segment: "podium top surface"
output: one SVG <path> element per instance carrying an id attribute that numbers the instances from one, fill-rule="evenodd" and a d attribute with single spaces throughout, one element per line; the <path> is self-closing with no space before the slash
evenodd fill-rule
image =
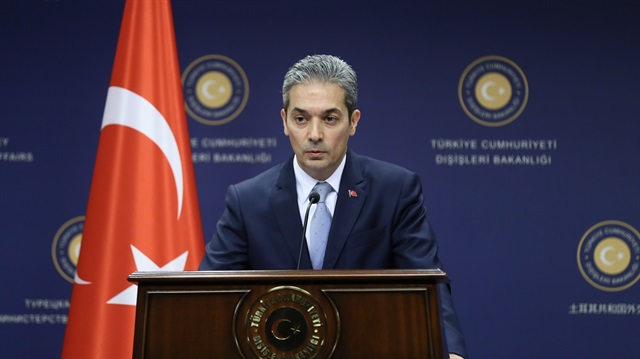
<path id="1" fill-rule="evenodd" d="M 234 282 L 240 280 L 245 282 L 250 281 L 257 283 L 264 282 L 273 283 L 290 281 L 319 283 L 326 282 L 349 282 L 355 280 L 359 282 L 396 282 L 409 281 L 413 282 L 422 280 L 439 282 L 446 281 L 446 273 L 438 269 L 386 269 L 384 270 L 246 270 L 224 271 L 178 271 L 174 272 L 166 271 L 134 272 L 128 278 L 129 282 L 140 283 L 154 283 L 178 281 L 182 282 L 201 283 L 205 282 L 216 283 Z"/>

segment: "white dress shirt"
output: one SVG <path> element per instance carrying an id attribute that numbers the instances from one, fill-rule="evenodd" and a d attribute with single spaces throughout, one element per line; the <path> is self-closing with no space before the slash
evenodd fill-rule
<path id="1" fill-rule="evenodd" d="M 309 203 L 309 197 L 311 191 L 318 181 L 306 173 L 299 165 L 296 156 L 294 156 L 293 163 L 294 172 L 296 180 L 296 189 L 297 193 L 299 210 L 301 219 L 301 223 L 304 223 L 304 218 L 307 207 Z M 336 171 L 324 182 L 328 182 L 334 190 L 328 194 L 325 203 L 333 218 L 341 179 L 346 161 L 346 153 Z M 312 218 L 317 206 L 312 206 L 309 215 L 309 219 Z M 307 228 L 306 239 L 309 240 L 309 228 Z"/>

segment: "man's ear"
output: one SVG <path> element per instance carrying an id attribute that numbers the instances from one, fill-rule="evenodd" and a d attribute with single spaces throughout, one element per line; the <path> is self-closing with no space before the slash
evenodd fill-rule
<path id="1" fill-rule="evenodd" d="M 287 115 L 285 109 L 283 109 L 285 108 L 281 109 L 281 117 L 283 122 L 283 126 L 284 134 L 287 136 L 289 136 L 287 125 Z"/>
<path id="2" fill-rule="evenodd" d="M 360 110 L 355 109 L 351 116 L 350 123 L 350 136 L 352 136 L 355 134 L 357 126 L 359 122 L 361 115 L 361 114 Z"/>

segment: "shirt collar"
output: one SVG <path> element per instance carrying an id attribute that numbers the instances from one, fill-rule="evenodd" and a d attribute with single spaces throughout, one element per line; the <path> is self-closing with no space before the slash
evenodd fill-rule
<path id="1" fill-rule="evenodd" d="M 293 165 L 296 182 L 296 186 L 299 204 L 306 202 L 311 191 L 318 181 L 306 173 L 299 165 L 295 154 L 293 160 Z M 341 179 L 346 162 L 346 152 L 339 166 L 329 178 L 324 182 L 328 182 L 336 193 L 338 193 Z"/>

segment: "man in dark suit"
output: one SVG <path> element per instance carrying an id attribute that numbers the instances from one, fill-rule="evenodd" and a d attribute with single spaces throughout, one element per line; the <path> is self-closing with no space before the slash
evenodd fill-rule
<path id="1" fill-rule="evenodd" d="M 314 227 L 314 210 L 320 212 L 320 206 L 311 206 L 311 222 L 306 234 L 309 251 L 304 251 L 299 264 L 301 268 L 330 269 L 420 269 L 443 268 L 437 256 L 437 243 L 426 217 L 421 181 L 416 174 L 398 166 L 356 154 L 347 147 L 349 137 L 354 135 L 361 115 L 357 107 L 357 82 L 355 73 L 348 64 L 333 55 L 308 56 L 292 66 L 286 74 L 283 86 L 283 108 L 281 112 L 285 135 L 289 137 L 294 154 L 290 160 L 255 177 L 229 187 L 226 198 L 226 208 L 218 224 L 213 239 L 207 244 L 205 256 L 200 266 L 200 270 L 295 269 L 298 265 L 304 218 L 310 196 L 317 183 L 328 183 L 328 193 L 319 200 L 329 213 L 328 239 L 318 240 L 316 234 L 322 231 Z M 444 284 L 440 288 L 446 342 L 451 359 L 466 355 L 466 347 L 448 287 Z"/>

